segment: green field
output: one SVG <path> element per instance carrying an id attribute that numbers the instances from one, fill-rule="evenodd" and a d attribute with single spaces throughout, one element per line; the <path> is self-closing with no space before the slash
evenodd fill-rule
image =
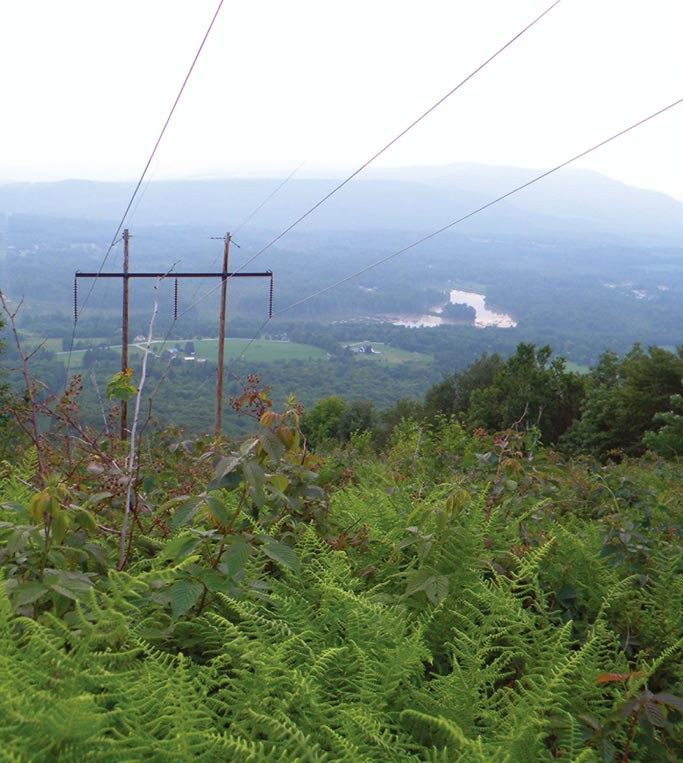
<path id="1" fill-rule="evenodd" d="M 247 348 L 244 358 L 257 362 L 273 362 L 285 360 L 324 360 L 328 357 L 325 351 L 314 346 L 300 343 L 269 340 L 256 340 Z M 216 363 L 218 344 L 217 339 L 189 340 L 185 339 L 164 341 L 160 339 L 152 341 L 152 351 L 157 355 L 163 354 L 165 350 L 177 347 L 180 351 L 179 355 L 184 357 L 186 343 L 191 340 L 194 346 L 196 359 Z M 225 360 L 231 360 L 241 355 L 250 340 L 239 338 L 231 338 L 226 340 L 225 351 Z M 61 351 L 61 340 L 53 339 L 44 344 L 47 349 L 57 352 L 56 357 L 66 363 L 69 354 Z M 72 351 L 71 367 L 75 370 L 82 367 L 82 360 L 86 349 Z M 142 354 L 143 343 L 130 343 L 129 350 L 131 357 Z M 108 346 L 113 351 L 120 350 L 121 344 Z"/>
<path id="2" fill-rule="evenodd" d="M 284 360 L 323 360 L 327 359 L 327 353 L 320 348 L 302 343 L 259 339 L 254 341 L 249 347 L 244 355 L 246 359 L 258 362 L 268 362 Z M 197 358 L 203 358 L 215 363 L 217 359 L 218 344 L 217 339 L 192 340 L 193 342 Z M 248 343 L 249 339 L 235 338 L 226 339 L 225 350 L 225 357 L 229 360 L 241 355 Z M 171 343 L 167 343 L 166 347 L 178 346 L 183 352 L 187 340 L 182 340 Z"/>
<path id="3" fill-rule="evenodd" d="M 403 350 L 381 342 L 375 342 L 362 341 L 351 343 L 347 346 L 353 350 L 357 348 L 371 346 L 375 353 L 358 353 L 358 357 L 364 359 L 372 359 L 380 362 L 395 363 L 417 362 L 420 363 L 430 363 L 433 359 L 431 355 Z"/>

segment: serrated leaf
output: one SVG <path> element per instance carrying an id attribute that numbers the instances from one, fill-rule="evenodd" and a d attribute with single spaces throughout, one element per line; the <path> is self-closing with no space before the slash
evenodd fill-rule
<path id="1" fill-rule="evenodd" d="M 675 708 L 682 712 L 683 712 L 683 699 L 677 696 L 670 693 L 661 692 L 653 695 L 653 700 L 657 702 L 665 704 Z"/>
<path id="2" fill-rule="evenodd" d="M 209 496 L 206 500 L 207 507 L 211 516 L 215 519 L 218 524 L 224 528 L 228 527 L 231 517 L 231 513 L 222 500 L 215 496 Z"/>
<path id="3" fill-rule="evenodd" d="M 199 508 L 205 500 L 205 496 L 196 496 L 188 499 L 178 507 L 174 513 L 172 523 L 172 527 L 176 529 L 190 522 Z"/>
<path id="4" fill-rule="evenodd" d="M 82 600 L 85 594 L 94 586 L 90 579 L 79 573 L 70 573 L 61 570 L 46 578 L 46 582 L 50 589 L 64 596 L 76 601 Z"/>
<path id="5" fill-rule="evenodd" d="M 263 506 L 266 501 L 265 488 L 265 475 L 263 470 L 259 464 L 254 461 L 250 461 L 244 465 L 243 472 L 250 490 L 251 497 L 259 508 Z"/>
<path id="6" fill-rule="evenodd" d="M 163 561 L 171 559 L 175 561 L 178 561 L 186 557 L 201 543 L 201 539 L 187 534 L 182 534 L 175 538 L 169 543 L 165 547 L 159 559 Z"/>
<path id="7" fill-rule="evenodd" d="M 277 474 L 276 474 L 269 477 L 269 482 L 275 489 L 281 493 L 285 493 L 286 490 L 290 483 L 286 476 Z"/>
<path id="8" fill-rule="evenodd" d="M 242 461 L 242 457 L 232 456 L 224 456 L 219 459 L 214 471 L 214 478 L 219 479 L 230 473 L 240 465 Z"/>
<path id="9" fill-rule="evenodd" d="M 97 531 L 97 523 L 93 514 L 86 509 L 81 507 L 73 506 L 70 511 L 73 512 L 73 520 L 75 524 L 86 530 L 93 532 Z"/>
<path id="10" fill-rule="evenodd" d="M 299 573 L 300 571 L 300 564 L 297 556 L 293 548 L 281 542 L 274 541 L 262 545 L 261 549 L 264 554 L 275 561 L 293 571 Z"/>
<path id="11" fill-rule="evenodd" d="M 447 576 L 441 575 L 436 575 L 429 578 L 425 583 L 424 590 L 427 597 L 433 604 L 437 605 L 447 597 L 449 589 L 449 580 Z"/>
<path id="12" fill-rule="evenodd" d="M 408 579 L 405 592 L 403 596 L 408 597 L 420 591 L 424 590 L 427 580 L 433 575 L 428 569 L 419 569 Z"/>
<path id="13" fill-rule="evenodd" d="M 242 480 L 240 472 L 236 471 L 232 471 L 219 478 L 215 478 L 210 481 L 207 486 L 207 492 L 209 492 L 221 489 L 232 489 L 238 487 Z"/>
<path id="14" fill-rule="evenodd" d="M 645 714 L 650 723 L 654 726 L 661 728 L 665 726 L 666 722 L 660 709 L 656 703 L 648 700 L 644 705 Z"/>
<path id="15" fill-rule="evenodd" d="M 35 602 L 50 590 L 44 584 L 37 582 L 21 583 L 14 588 L 13 595 L 13 604 L 18 607 Z"/>
<path id="16" fill-rule="evenodd" d="M 169 600 L 171 605 L 173 619 L 177 619 L 181 616 L 189 611 L 198 601 L 203 591 L 203 586 L 198 582 L 188 579 L 184 579 L 173 584 L 168 591 Z"/>
<path id="17" fill-rule="evenodd" d="M 207 570 L 202 570 L 197 576 L 210 592 L 218 592 L 225 593 L 230 583 L 230 576 L 227 575 L 216 570 L 209 569 Z"/>
<path id="18" fill-rule="evenodd" d="M 225 570 L 226 574 L 232 577 L 244 568 L 251 553 L 251 546 L 245 541 L 241 539 L 232 543 L 225 552 L 222 558 L 221 568 Z"/>
<path id="19" fill-rule="evenodd" d="M 265 429 L 259 433 L 259 441 L 262 448 L 269 456 L 275 460 L 279 460 L 285 454 L 285 446 L 281 439 L 269 429 Z"/>

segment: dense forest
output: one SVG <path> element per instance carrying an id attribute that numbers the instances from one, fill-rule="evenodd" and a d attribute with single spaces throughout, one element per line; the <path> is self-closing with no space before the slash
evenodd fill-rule
<path id="1" fill-rule="evenodd" d="M 0 737 L 6 758 L 17 761 L 146 760 L 169 761 L 529 761 L 676 761 L 683 757 L 681 524 L 683 463 L 683 352 L 634 346 L 622 356 L 606 351 L 588 374 L 577 374 L 547 346 L 521 343 L 508 354 L 486 353 L 429 383 L 424 394 L 381 405 L 332 393 L 305 408 L 289 390 L 269 390 L 255 372 L 236 378 L 228 406 L 248 424 L 240 438 L 214 438 L 153 422 L 144 391 L 160 384 L 148 352 L 137 371 L 117 372 L 115 358 L 100 389 L 103 421 L 83 421 L 84 377 L 78 372 L 57 395 L 33 374 L 54 367 L 19 344 L 2 352 L 3 367 L 18 367 L 23 386 L 5 379 L 0 390 L 0 557 L 4 584 L 0 588 Z M 124 400 L 129 408 L 127 440 L 119 438 L 118 417 Z"/>

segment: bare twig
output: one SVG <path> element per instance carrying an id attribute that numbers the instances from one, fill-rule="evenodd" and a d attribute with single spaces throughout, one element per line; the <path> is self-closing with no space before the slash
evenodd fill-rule
<path id="1" fill-rule="evenodd" d="M 38 422 L 38 402 L 35 397 L 35 385 L 29 373 L 28 366 L 30 355 L 27 356 L 23 349 L 17 330 L 15 318 L 23 303 L 23 297 L 19 302 L 15 310 L 11 311 L 3 293 L 0 290 L 0 302 L 5 313 L 8 317 L 15 343 L 21 359 L 21 368 L 28 405 L 28 427 L 22 426 L 29 436 L 36 450 L 39 475 L 44 480 L 47 475 Z"/>
<path id="2" fill-rule="evenodd" d="M 137 452 L 137 430 L 140 413 L 141 400 L 147 372 L 147 363 L 149 356 L 152 342 L 154 322 L 158 311 L 158 297 L 159 283 L 161 279 L 157 279 L 154 288 L 154 302 L 148 330 L 148 334 L 142 361 L 141 376 L 135 400 L 133 420 L 130 432 L 130 450 L 126 466 L 128 476 L 124 514 L 122 525 L 119 552 L 119 570 L 124 568 L 127 556 L 126 545 L 128 533 L 128 528 L 132 505 L 133 485 L 135 480 Z"/>
<path id="3" fill-rule="evenodd" d="M 107 416 L 99 388 L 96 378 L 94 370 L 91 370 L 90 378 L 96 393 L 97 399 L 99 404 L 103 419 L 104 423 L 104 429 L 107 435 L 110 435 L 110 430 Z"/>

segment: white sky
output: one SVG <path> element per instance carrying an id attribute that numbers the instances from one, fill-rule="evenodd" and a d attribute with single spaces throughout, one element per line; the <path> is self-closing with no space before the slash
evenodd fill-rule
<path id="1" fill-rule="evenodd" d="M 308 175 L 324 168 L 350 169 L 358 165 L 542 10 L 549 0 L 227 0 L 154 164 L 154 178 L 290 171 L 305 159 Z M 0 66 L 4 109 L 0 121 L 0 179 L 26 180 L 77 177 L 103 179 L 138 177 L 217 3 L 211 0 L 0 0 Z M 467 161 L 539 167 L 551 166 L 683 95 L 683 0 L 564 0 L 547 17 L 381 159 L 378 167 Z M 677 109 L 580 164 L 629 183 L 662 190 L 683 200 L 683 108 Z"/>

